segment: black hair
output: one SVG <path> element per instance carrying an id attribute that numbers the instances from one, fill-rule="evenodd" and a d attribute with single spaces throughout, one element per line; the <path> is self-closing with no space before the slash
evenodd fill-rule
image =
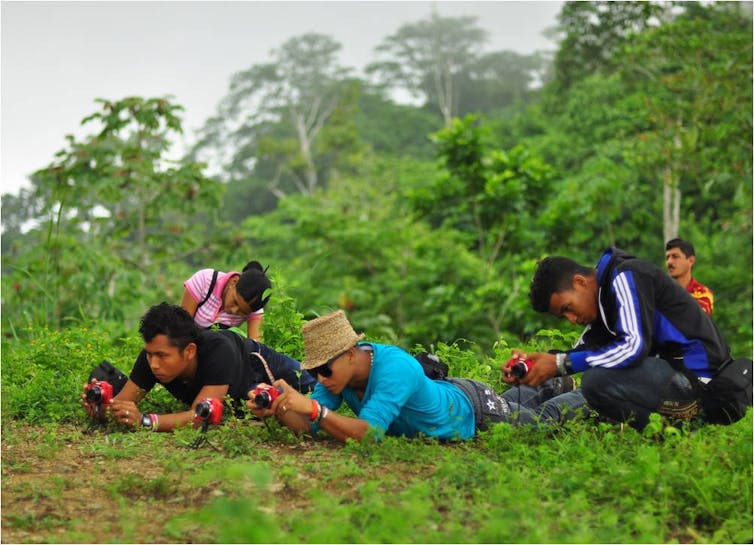
<path id="1" fill-rule="evenodd" d="M 139 332 L 146 343 L 150 342 L 156 335 L 163 334 L 167 336 L 170 344 L 182 350 L 190 343 L 198 343 L 199 337 L 199 332 L 190 314 L 182 307 L 163 302 L 151 307 L 143 316 L 140 323 Z"/>
<path id="2" fill-rule="evenodd" d="M 263 298 L 264 292 L 268 289 L 272 289 L 272 284 L 270 280 L 266 275 L 267 268 L 263 268 L 261 264 L 257 261 L 250 261 L 243 269 L 236 285 L 236 290 L 241 297 L 250 305 L 252 313 L 264 307 L 270 297 Z"/>
<path id="3" fill-rule="evenodd" d="M 570 258 L 558 256 L 549 256 L 538 262 L 530 287 L 529 297 L 533 309 L 538 312 L 548 312 L 552 294 L 568 290 L 573 287 L 573 277 L 576 273 L 587 277 L 595 273 L 595 269 L 581 265 Z"/>
<path id="4" fill-rule="evenodd" d="M 695 252 L 694 247 L 692 243 L 686 240 L 679 238 L 675 238 L 668 241 L 665 246 L 666 251 L 670 250 L 673 248 L 679 248 L 683 254 L 687 257 L 695 256 Z"/>

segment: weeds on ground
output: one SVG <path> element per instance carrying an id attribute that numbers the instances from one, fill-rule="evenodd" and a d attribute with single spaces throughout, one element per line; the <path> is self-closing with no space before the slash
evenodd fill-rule
<path id="1" fill-rule="evenodd" d="M 272 420 L 259 421 L 243 411 L 207 433 L 208 442 L 195 449 L 191 447 L 200 431 L 188 426 L 168 435 L 126 430 L 113 425 L 86 432 L 87 424 L 77 400 L 86 375 L 102 359 L 109 359 L 126 372 L 141 346 L 139 340 L 81 328 L 37 335 L 33 344 L 3 343 L 2 526 L 5 540 L 19 542 L 306 542 L 316 543 L 417 542 L 604 543 L 679 542 L 752 542 L 752 414 L 732 426 L 674 427 L 656 414 L 642 434 L 630 428 L 588 420 L 572 421 L 560 428 L 544 430 L 499 423 L 466 443 L 384 437 L 378 443 L 349 441 L 345 446 L 324 437 L 301 438 Z M 499 365 L 509 357 L 511 350 L 502 340 L 488 358 L 456 346 L 439 345 L 433 349 L 451 366 L 451 373 L 499 385 Z M 146 399 L 153 411 L 171 410 L 172 398 L 159 389 Z M 567 341 L 547 332 L 524 348 L 542 350 Z"/>

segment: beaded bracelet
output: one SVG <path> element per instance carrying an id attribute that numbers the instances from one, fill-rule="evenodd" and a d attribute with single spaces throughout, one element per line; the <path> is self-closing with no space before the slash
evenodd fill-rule
<path id="1" fill-rule="evenodd" d="M 153 413 L 149 415 L 149 416 L 152 423 L 151 427 L 151 431 L 155 432 L 158 431 L 159 426 L 159 422 L 158 415 L 154 413 Z"/>
<path id="2" fill-rule="evenodd" d="M 310 421 L 314 422 L 318 421 L 321 416 L 322 408 L 320 404 L 316 400 L 312 400 L 312 410 L 309 416 Z"/>

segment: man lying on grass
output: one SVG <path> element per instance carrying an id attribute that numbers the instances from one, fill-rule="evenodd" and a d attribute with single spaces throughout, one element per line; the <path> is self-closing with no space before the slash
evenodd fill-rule
<path id="1" fill-rule="evenodd" d="M 128 381 L 105 408 L 105 415 L 114 421 L 130 427 L 143 426 L 154 431 L 168 431 L 193 421 L 195 405 L 207 397 L 223 400 L 226 394 L 241 405 L 247 398 L 248 392 L 262 382 L 269 382 L 270 373 L 275 379 L 285 379 L 297 390 L 308 392 L 314 383 L 312 376 L 300 370 L 299 362 L 262 344 L 227 330 L 199 331 L 192 318 L 183 308 L 163 302 L 150 308 L 142 318 L 139 331 L 144 340 L 144 348 L 138 356 Z M 171 414 L 151 415 L 140 413 L 137 404 L 158 383 L 162 384 L 172 396 L 190 406 L 186 411 Z M 94 406 L 86 401 L 86 390 L 82 395 L 82 404 L 90 415 L 94 417 Z"/>
<path id="2" fill-rule="evenodd" d="M 411 437 L 421 434 L 442 439 L 458 440 L 471 438 L 479 430 L 494 422 L 553 423 L 575 416 L 584 405 L 584 401 L 570 377 L 551 380 L 536 389 L 528 387 L 512 388 L 500 396 L 489 385 L 466 379 L 432 380 L 425 375 L 421 366 L 415 358 L 396 346 L 359 341 L 365 336 L 356 334 L 343 311 L 339 310 L 303 324 L 305 356 L 302 368 L 309 370 L 318 380 L 311 397 L 304 396 L 284 380 L 277 380 L 273 385 L 283 390 L 267 409 L 260 409 L 250 400 L 247 405 L 257 417 L 273 416 L 295 432 L 315 432 L 320 428 L 342 442 L 350 438 L 361 440 L 371 429 L 378 436 L 383 433 Z M 357 416 L 351 418 L 335 412 L 344 401 Z"/>

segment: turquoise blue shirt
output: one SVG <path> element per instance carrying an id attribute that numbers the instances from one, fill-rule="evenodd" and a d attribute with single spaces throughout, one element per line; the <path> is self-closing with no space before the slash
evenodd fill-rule
<path id="1" fill-rule="evenodd" d="M 359 399 L 355 391 L 347 386 L 340 395 L 331 394 L 321 383 L 317 383 L 311 397 L 332 410 L 337 410 L 344 401 L 359 418 L 367 421 L 371 427 L 389 435 L 413 437 L 421 433 L 443 439 L 467 439 L 474 436 L 475 428 L 474 412 L 470 402 L 463 392 L 449 382 L 431 380 L 425 375 L 421 366 L 415 358 L 396 346 L 368 343 L 374 350 L 373 363 L 363 399 Z"/>

